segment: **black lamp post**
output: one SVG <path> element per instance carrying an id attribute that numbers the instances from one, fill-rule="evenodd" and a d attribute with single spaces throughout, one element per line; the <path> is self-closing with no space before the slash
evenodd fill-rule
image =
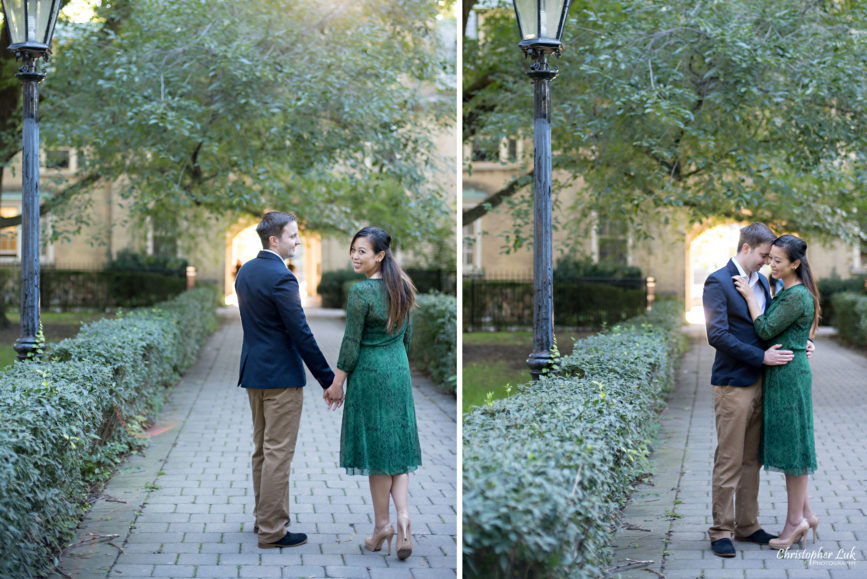
<path id="1" fill-rule="evenodd" d="M 549 92 L 549 82 L 558 76 L 558 69 L 549 65 L 550 54 L 560 55 L 563 49 L 561 38 L 571 0 L 513 0 L 521 39 L 519 45 L 524 52 L 534 60 L 527 74 L 534 80 L 534 341 L 534 349 L 527 361 L 532 377 L 536 379 L 553 364 L 553 271 L 552 248 L 552 158 Z"/>
<path id="2" fill-rule="evenodd" d="M 8 47 L 23 61 L 17 75 L 23 87 L 22 206 L 21 308 L 21 334 L 14 346 L 20 360 L 24 360 L 38 348 L 40 286 L 39 281 L 39 170 L 38 85 L 45 77 L 45 73 L 39 70 L 37 64 L 40 58 L 49 59 L 50 45 L 61 4 L 61 0 L 2 0 L 4 16 L 9 29 L 12 44 Z"/>

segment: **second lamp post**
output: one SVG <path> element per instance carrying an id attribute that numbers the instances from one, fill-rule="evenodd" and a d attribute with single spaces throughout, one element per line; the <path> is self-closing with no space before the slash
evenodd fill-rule
<path id="1" fill-rule="evenodd" d="M 561 40 L 570 0 L 513 0 L 521 38 L 519 45 L 523 51 L 534 60 L 527 74 L 534 80 L 534 304 L 533 324 L 534 330 L 534 348 L 527 361 L 532 377 L 536 379 L 553 366 L 553 265 L 552 232 L 552 154 L 550 119 L 549 82 L 558 75 L 558 70 L 549 64 L 549 59 L 552 54 L 560 55 L 563 49 Z"/>

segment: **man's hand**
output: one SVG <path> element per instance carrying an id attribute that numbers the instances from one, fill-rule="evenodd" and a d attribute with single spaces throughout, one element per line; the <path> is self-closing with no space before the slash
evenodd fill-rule
<path id="1" fill-rule="evenodd" d="M 785 365 L 793 359 L 795 354 L 790 350 L 781 350 L 782 346 L 781 344 L 777 344 L 772 346 L 765 351 L 763 363 L 764 365 L 773 366 Z"/>
<path id="2" fill-rule="evenodd" d="M 323 396 L 329 409 L 334 410 L 338 409 L 342 404 L 344 400 L 343 384 L 336 381 L 335 380 L 329 388 L 324 391 Z"/>
<path id="3" fill-rule="evenodd" d="M 812 340 L 808 340 L 806 346 L 806 355 L 808 359 L 811 359 L 815 350 L 815 345 L 813 341 Z"/>

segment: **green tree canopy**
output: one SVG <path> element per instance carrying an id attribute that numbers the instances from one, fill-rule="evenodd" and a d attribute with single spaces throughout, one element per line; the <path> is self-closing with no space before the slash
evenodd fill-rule
<path id="1" fill-rule="evenodd" d="M 42 86 L 41 135 L 46 147 L 70 146 L 86 153 L 80 176 L 83 187 L 66 187 L 57 196 L 76 214 L 89 186 L 122 178 L 124 203 L 139 217 L 260 215 L 265 208 L 294 209 L 309 228 L 349 231 L 374 219 L 409 244 L 438 232 L 452 212 L 446 201 L 441 170 L 451 170 L 435 152 L 433 137 L 454 124 L 452 87 L 442 81 L 455 71 L 436 29 L 436 17 L 441 7 L 436 0 L 363 0 L 347 3 L 209 0 L 191 2 L 103 0 L 92 23 L 60 23 L 50 72 Z"/>
<path id="2" fill-rule="evenodd" d="M 672 1 L 620 0 L 597 2 L 574 1 L 566 27 L 559 78 L 552 83 L 552 123 L 555 169 L 583 179 L 589 192 L 573 209 L 586 216 L 591 209 L 641 226 L 641 220 L 663 208 L 684 208 L 696 222 L 717 217 L 762 220 L 785 230 L 808 231 L 852 240 L 858 237 L 858 221 L 864 222 L 867 142 L 867 4 L 845 1 L 755 0 Z M 464 139 L 497 139 L 517 135 L 532 136 L 532 83 L 520 77 L 527 66 L 517 46 L 517 28 L 507 3 L 481 14 L 479 38 L 464 39 Z M 533 181 L 523 176 L 504 190 L 507 197 Z M 490 207 L 483 204 L 464 218 L 477 219 Z"/>

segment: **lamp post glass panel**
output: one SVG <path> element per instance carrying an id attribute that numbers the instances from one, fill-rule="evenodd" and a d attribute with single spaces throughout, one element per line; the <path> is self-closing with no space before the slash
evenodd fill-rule
<path id="1" fill-rule="evenodd" d="M 38 69 L 38 60 L 43 57 L 47 61 L 61 0 L 2 0 L 4 16 L 8 26 L 12 43 L 9 48 L 23 61 L 17 76 L 22 84 L 23 97 L 22 102 L 23 115 L 22 140 L 22 218 L 21 297 L 21 334 L 14 347 L 21 361 L 38 352 L 39 312 L 39 160 L 38 104 L 38 85 L 46 75 Z"/>
<path id="2" fill-rule="evenodd" d="M 547 62 L 551 54 L 560 55 L 563 49 L 561 38 L 571 0 L 513 0 L 521 39 L 518 46 L 535 61 L 527 72 L 534 82 L 534 341 L 533 350 L 527 362 L 533 379 L 538 379 L 553 363 L 553 270 L 552 247 L 552 158 L 549 91 L 549 82 L 558 76 L 558 70 Z"/>

